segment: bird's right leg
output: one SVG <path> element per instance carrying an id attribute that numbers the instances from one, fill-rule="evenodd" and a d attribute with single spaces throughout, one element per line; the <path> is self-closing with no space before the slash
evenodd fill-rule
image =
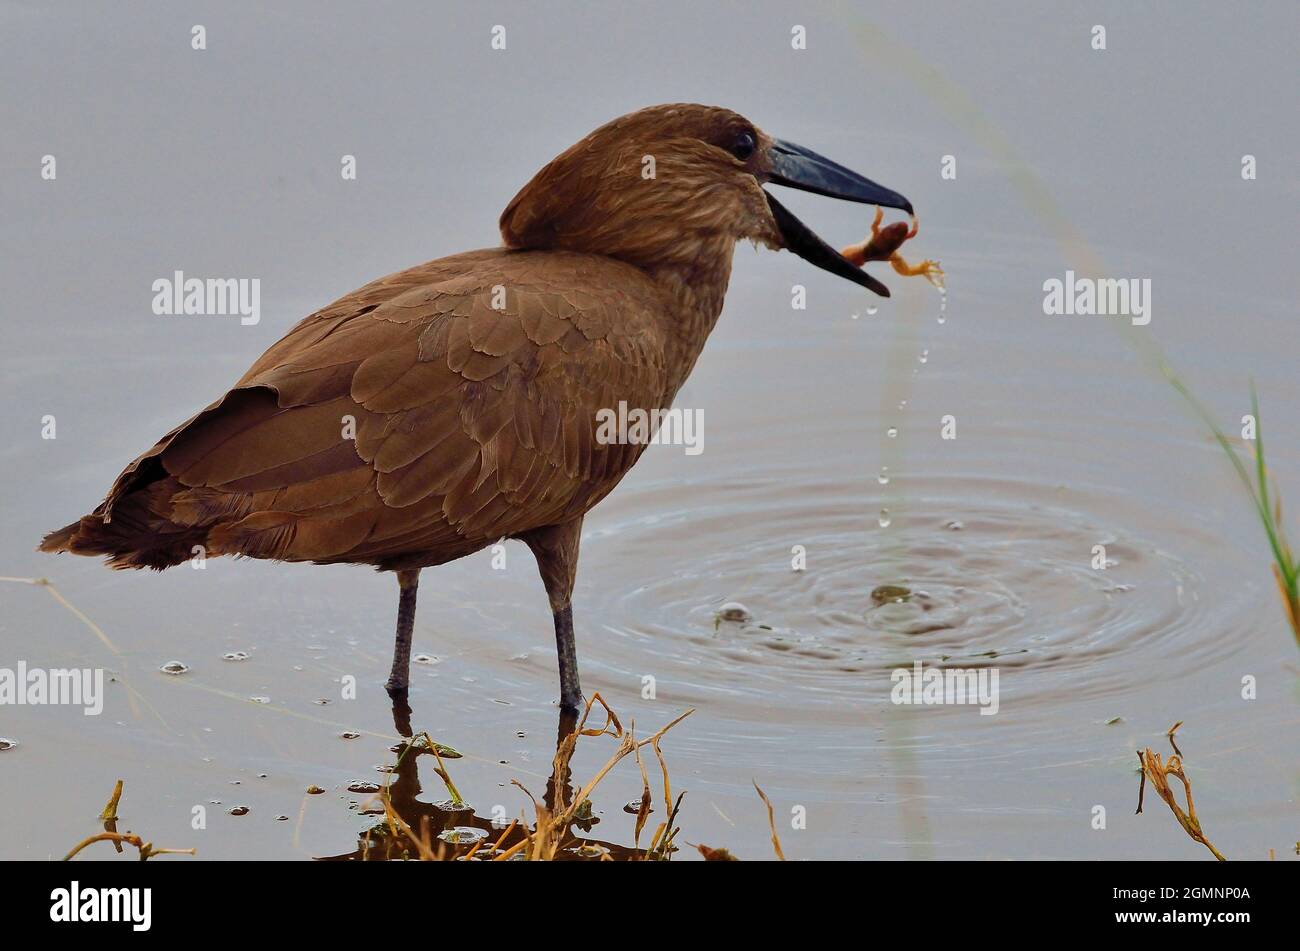
<path id="1" fill-rule="evenodd" d="M 564 524 L 536 529 L 519 536 L 528 545 L 535 555 L 553 612 L 561 688 L 561 709 L 575 711 L 582 705 L 583 699 L 579 681 L 570 597 L 575 581 L 582 517 Z"/>
<path id="2" fill-rule="evenodd" d="M 391 697 L 407 694 L 409 684 L 409 668 L 419 572 L 419 568 L 396 571 L 400 590 L 395 645 L 392 667 L 389 678 L 385 686 Z"/>

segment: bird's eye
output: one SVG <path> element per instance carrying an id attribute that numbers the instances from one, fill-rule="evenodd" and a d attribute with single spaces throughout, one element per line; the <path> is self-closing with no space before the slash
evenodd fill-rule
<path id="1" fill-rule="evenodd" d="M 732 143 L 730 150 L 735 157 L 743 161 L 747 159 L 752 155 L 756 148 L 756 141 L 754 135 L 747 131 L 739 134 Z"/>

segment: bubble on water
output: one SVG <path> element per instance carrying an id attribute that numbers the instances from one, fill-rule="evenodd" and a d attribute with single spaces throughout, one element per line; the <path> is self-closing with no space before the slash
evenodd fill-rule
<path id="1" fill-rule="evenodd" d="M 340 734 L 341 738 L 348 740 L 359 738 L 361 734 L 355 731 L 345 731 Z"/>
<path id="2" fill-rule="evenodd" d="M 318 705 L 328 705 L 331 701 L 328 699 L 320 698 L 312 702 Z"/>
<path id="3" fill-rule="evenodd" d="M 439 663 L 439 658 L 432 655 L 421 653 L 412 657 L 412 662 L 417 664 L 428 665 L 433 665 Z"/>
<path id="4" fill-rule="evenodd" d="M 959 520 L 951 520 L 945 523 L 944 528 L 951 531 L 959 531 L 964 528 L 964 524 Z"/>
<path id="5" fill-rule="evenodd" d="M 901 585 L 886 584 L 877 586 L 870 594 L 871 600 L 878 605 L 890 603 L 899 603 L 909 601 L 914 593 L 908 588 Z"/>
<path id="6" fill-rule="evenodd" d="M 464 826 L 457 826 L 452 828 L 444 830 L 438 834 L 438 839 L 453 845 L 472 845 L 486 839 L 488 835 L 487 831 L 479 828 Z"/>
<path id="7" fill-rule="evenodd" d="M 0 737 L 0 752 L 4 752 L 12 750 L 20 745 L 18 740 L 10 738 Z"/>
<path id="8" fill-rule="evenodd" d="M 881 485 L 888 485 L 890 482 L 890 477 L 888 474 L 888 466 L 882 466 L 879 474 L 877 477 L 877 482 Z"/>
<path id="9" fill-rule="evenodd" d="M 384 774 L 390 774 L 396 772 L 396 767 L 388 764 L 381 764 L 374 767 L 375 771 Z"/>
<path id="10" fill-rule="evenodd" d="M 457 802 L 450 800 L 434 803 L 436 808 L 444 812 L 473 812 L 473 807 L 466 803 L 462 802 Z"/>
<path id="11" fill-rule="evenodd" d="M 850 315 L 852 320 L 858 320 L 860 316 L 859 314 L 855 312 Z"/>
<path id="12" fill-rule="evenodd" d="M 371 781 L 355 781 L 348 785 L 347 791 L 360 794 L 373 794 L 378 793 L 381 789 L 380 785 Z"/>
<path id="13" fill-rule="evenodd" d="M 248 699 L 255 703 L 262 704 L 267 704 L 271 703 L 271 698 L 264 696 L 252 696 Z"/>
<path id="14" fill-rule="evenodd" d="M 275 818 L 276 821 L 288 821 L 289 817 L 285 815 L 277 815 Z"/>
<path id="15" fill-rule="evenodd" d="M 899 431 L 897 427 L 892 427 L 892 426 L 888 428 L 886 433 L 889 438 L 896 438 Z"/>
<path id="16" fill-rule="evenodd" d="M 232 807 L 229 811 L 230 816 L 242 816 L 247 815 L 251 811 L 249 807 L 243 805 Z"/>
<path id="17" fill-rule="evenodd" d="M 623 807 L 624 812 L 635 815 L 639 814 L 642 804 L 642 799 L 628 801 Z M 654 812 L 653 808 L 647 808 L 647 815 Z"/>
<path id="18" fill-rule="evenodd" d="M 307 787 L 306 792 L 309 795 L 319 795 L 324 793 L 325 789 L 314 784 Z"/>
<path id="19" fill-rule="evenodd" d="M 181 675 L 191 670 L 190 666 L 179 661 L 169 661 L 160 666 L 159 670 L 164 673 L 171 675 Z"/>
<path id="20" fill-rule="evenodd" d="M 889 527 L 892 520 L 888 508 L 881 508 L 878 518 L 878 523 L 881 528 Z"/>
<path id="21" fill-rule="evenodd" d="M 233 662 L 237 662 L 246 660 L 250 657 L 249 653 L 242 651 L 232 651 L 224 654 L 223 656 L 223 660 Z"/>
<path id="22" fill-rule="evenodd" d="M 742 623 L 752 619 L 752 615 L 748 608 L 739 602 L 728 602 L 721 607 L 717 613 L 717 620 L 724 621 Z"/>
<path id="23" fill-rule="evenodd" d="M 868 304 L 865 308 L 865 313 L 869 316 L 875 315 L 878 311 L 878 307 L 873 304 Z"/>

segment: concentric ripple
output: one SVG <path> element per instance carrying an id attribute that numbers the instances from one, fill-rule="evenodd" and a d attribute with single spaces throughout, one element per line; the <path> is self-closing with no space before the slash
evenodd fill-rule
<path id="1" fill-rule="evenodd" d="M 1002 480 L 911 476 L 890 503 L 890 525 L 881 528 L 876 517 L 883 501 L 862 484 L 824 483 L 790 490 L 788 480 L 757 478 L 721 486 L 655 487 L 635 507 L 658 515 L 627 520 L 592 536 L 586 550 L 606 553 L 603 591 L 625 593 L 597 606 L 620 639 L 601 647 L 631 672 L 648 668 L 647 651 L 698 690 L 772 698 L 773 692 L 796 685 L 809 701 L 887 701 L 885 672 L 914 662 L 955 667 L 998 666 L 1004 695 L 1028 701 L 1113 695 L 1134 688 L 1146 678 L 1173 679 L 1236 649 L 1250 632 L 1241 604 L 1202 598 L 1204 569 L 1216 571 L 1215 588 L 1257 598 L 1256 578 L 1224 586 L 1220 543 L 1181 522 L 1163 522 L 1150 510 L 1131 510 L 1120 495 Z M 655 579 L 617 577 L 620 565 L 676 565 Z M 871 596 L 878 585 L 898 585 L 910 592 L 903 601 Z M 741 602 L 749 612 L 746 620 L 727 620 L 718 611 L 727 602 Z M 795 571 L 801 552 L 807 566 Z"/>

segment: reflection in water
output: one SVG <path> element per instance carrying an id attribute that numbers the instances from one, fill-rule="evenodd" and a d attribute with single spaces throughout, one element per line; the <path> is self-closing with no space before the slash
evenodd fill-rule
<path id="1" fill-rule="evenodd" d="M 376 817 L 376 821 L 360 834 L 354 852 L 318 857 L 324 861 L 408 860 L 420 858 L 424 850 L 401 828 L 404 824 L 431 852 L 430 858 L 482 860 L 526 858 L 523 850 L 513 851 L 535 831 L 499 818 L 478 817 L 471 807 L 454 799 L 434 804 L 421 800 L 420 758 L 438 758 L 431 747 L 416 737 L 394 748 L 398 755 L 386 791 L 359 806 L 362 815 Z M 650 850 L 631 848 L 586 835 L 600 820 L 579 808 L 578 817 L 563 827 L 557 860 L 642 860 L 653 856 Z M 579 728 L 578 713 L 561 709 L 558 714 L 555 762 L 546 787 L 543 806 L 551 814 L 574 798 L 569 756 L 560 754 L 565 743 Z M 411 708 L 405 696 L 393 700 L 392 716 L 398 734 L 411 739 Z M 436 775 L 445 765 L 432 765 Z"/>

